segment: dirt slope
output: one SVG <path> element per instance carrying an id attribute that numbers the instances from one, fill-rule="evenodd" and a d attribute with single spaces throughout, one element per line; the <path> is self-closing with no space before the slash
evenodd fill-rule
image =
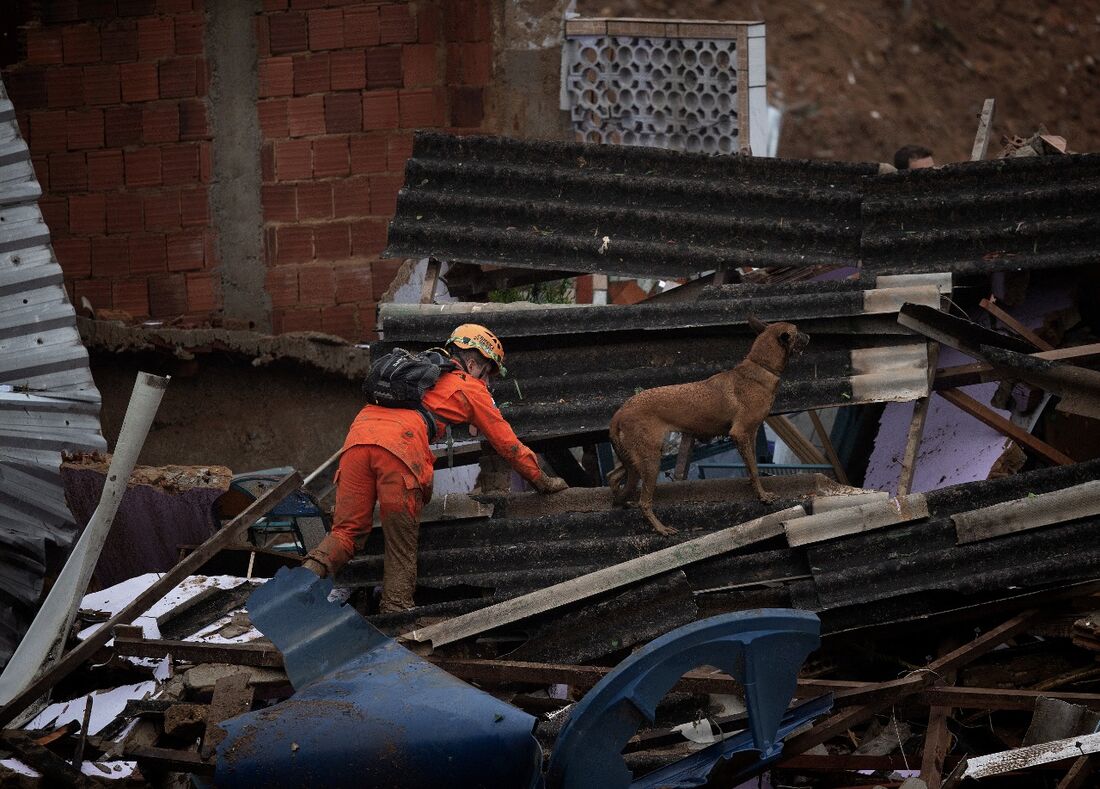
<path id="1" fill-rule="evenodd" d="M 886 161 L 901 144 L 916 143 L 932 148 L 939 163 L 969 158 L 977 116 L 985 97 L 997 99 L 997 114 L 989 156 L 998 154 L 1001 134 L 1030 135 L 1041 123 L 1067 138 L 1071 151 L 1100 151 L 1100 1 L 1047 3 L 983 0 L 857 0 L 830 3 L 808 0 L 579 0 L 577 10 L 584 15 L 764 20 L 768 27 L 769 100 L 786 110 L 779 156 Z"/>

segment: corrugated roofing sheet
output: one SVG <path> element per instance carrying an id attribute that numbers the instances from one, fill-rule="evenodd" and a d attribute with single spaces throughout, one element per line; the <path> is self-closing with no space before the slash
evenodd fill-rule
<path id="1" fill-rule="evenodd" d="M 76 329 L 74 312 L 63 287 L 62 272 L 50 248 L 48 231 L 36 202 L 41 194 L 26 144 L 19 134 L 13 106 L 0 82 L 0 384 L 0 665 L 6 663 L 34 614 L 41 596 L 48 553 L 65 552 L 75 537 L 77 528 L 65 502 L 59 471 L 62 451 L 105 451 L 99 423 L 100 398 L 88 366 L 88 356 Z"/>
<path id="2" fill-rule="evenodd" d="M 861 177 L 877 172 L 877 165 L 742 157 L 715 157 L 645 148 L 536 141 L 419 132 L 390 229 L 386 257 L 435 257 L 456 262 L 619 274 L 631 276 L 682 276 L 722 266 L 780 266 L 853 265 L 859 257 Z"/>
<path id="3" fill-rule="evenodd" d="M 945 271 L 968 274 L 1000 270 L 1058 268 L 1091 264 L 1100 260 L 1100 154 L 1003 159 L 950 165 L 865 179 L 862 210 L 862 256 L 865 269 L 873 274 Z"/>

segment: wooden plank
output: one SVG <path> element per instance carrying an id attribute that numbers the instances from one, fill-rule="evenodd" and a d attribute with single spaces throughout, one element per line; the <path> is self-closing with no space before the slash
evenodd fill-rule
<path id="1" fill-rule="evenodd" d="M 999 379 L 1002 375 L 991 365 L 980 362 L 944 368 L 939 368 L 932 388 L 939 390 Z M 1064 361 L 1071 360 L 1080 363 L 1094 361 L 1100 357 L 1100 343 L 1045 351 L 1029 354 L 1031 358 L 1044 359 L 1050 361 Z"/>
<path id="2" fill-rule="evenodd" d="M 785 415 L 779 414 L 766 417 L 765 421 L 775 432 L 779 437 L 796 455 L 802 463 L 824 465 L 827 461 L 823 454 L 803 435 L 790 418 Z"/>
<path id="3" fill-rule="evenodd" d="M 673 480 L 686 480 L 695 443 L 695 437 L 682 434 L 675 468 L 673 475 Z"/>
<path id="4" fill-rule="evenodd" d="M 302 477 L 295 471 L 284 477 L 273 487 L 186 557 L 178 564 L 67 654 L 56 664 L 0 710 L 0 727 L 5 726 L 27 707 L 96 653 L 111 638 L 114 625 L 129 623 L 148 610 L 150 606 L 163 598 L 165 594 L 196 571 L 225 547 L 239 539 L 246 530 L 300 486 Z"/>
<path id="5" fill-rule="evenodd" d="M 900 497 L 911 493 L 917 458 L 930 405 L 930 394 L 937 370 L 940 347 L 938 343 L 930 343 L 928 353 L 928 365 L 930 373 L 929 388 L 929 395 L 916 399 L 907 438 L 906 446 L 903 457 L 897 492 Z"/>
<path id="6" fill-rule="evenodd" d="M 1003 324 L 1019 335 L 1041 351 L 1053 351 L 1055 347 L 998 306 L 993 298 L 980 300 L 980 306 Z"/>
<path id="7" fill-rule="evenodd" d="M 213 776 L 216 764 L 202 759 L 198 754 L 192 751 L 141 745 L 133 745 L 125 748 L 123 754 L 126 758 L 135 760 L 141 765 L 148 765 L 164 771 L 192 773 L 198 775 Z"/>
<path id="8" fill-rule="evenodd" d="M 928 789 L 941 789 L 943 775 L 944 763 L 951 740 L 951 734 L 947 726 L 947 721 L 950 716 L 951 708 L 940 706 L 932 706 L 930 710 L 923 748 L 920 777 L 925 783 Z"/>
<path id="9" fill-rule="evenodd" d="M 75 788 L 87 786 L 88 782 L 78 768 L 74 767 L 45 747 L 36 743 L 27 733 L 20 731 L 2 731 L 0 735 L 0 743 L 6 744 L 23 762 L 41 773 L 43 779 L 42 786 Z"/>
<path id="10" fill-rule="evenodd" d="M 837 476 L 837 481 L 844 485 L 848 485 L 849 481 L 844 468 L 839 459 L 834 447 L 818 413 L 815 409 L 808 412 L 816 432 L 821 441 L 829 462 L 833 466 L 834 472 Z"/>
<path id="11" fill-rule="evenodd" d="M 428 259 L 425 276 L 420 295 L 420 304 L 431 304 L 434 300 L 435 293 L 439 278 L 441 267 L 441 262 L 437 259 L 433 257 Z"/>
<path id="12" fill-rule="evenodd" d="M 430 643 L 435 647 L 461 640 L 497 627 L 576 602 L 606 591 L 628 585 L 710 557 L 724 554 L 736 549 L 783 534 L 782 522 L 797 517 L 805 512 L 800 506 L 790 508 L 621 563 L 433 625 L 404 633 L 399 640 Z"/>
<path id="13" fill-rule="evenodd" d="M 1100 481 L 1094 480 L 1067 488 L 998 504 L 979 509 L 956 514 L 951 517 L 957 531 L 957 544 L 967 544 L 1062 522 L 1100 515 Z"/>
<path id="14" fill-rule="evenodd" d="M 1083 789 L 1087 784 L 1094 771 L 1094 760 L 1089 756 L 1081 756 L 1076 759 L 1064 778 L 1057 785 L 1056 789 Z"/>
<path id="15" fill-rule="evenodd" d="M 928 688 L 918 695 L 922 703 L 964 709 L 991 710 L 1013 710 L 1030 711 L 1034 709 L 1037 698 L 1054 698 L 1068 703 L 1081 705 L 1093 710 L 1100 710 L 1100 694 L 1052 691 L 937 686 Z"/>
<path id="16" fill-rule="evenodd" d="M 941 396 L 952 404 L 1033 452 L 1054 465 L 1070 465 L 1076 462 L 1071 458 L 1045 442 L 1038 439 L 984 405 L 957 389 L 947 389 L 940 392 Z"/>
<path id="17" fill-rule="evenodd" d="M 995 101 L 992 97 L 984 101 L 982 110 L 979 117 L 979 122 L 970 158 L 971 162 L 984 160 L 987 150 L 995 112 Z"/>
<path id="18" fill-rule="evenodd" d="M 829 511 L 783 523 L 788 543 L 792 547 L 815 543 L 929 517 L 927 502 L 923 494 L 912 494 L 889 499 L 883 503 L 878 501 L 846 508 Z"/>
<path id="19" fill-rule="evenodd" d="M 268 642 L 259 643 L 225 644 L 159 639 L 123 638 L 116 635 L 113 648 L 117 655 L 133 657 L 162 657 L 170 654 L 176 660 L 198 663 L 224 663 L 232 665 L 271 668 L 283 668 L 283 657 L 276 647 Z"/>
<path id="20" fill-rule="evenodd" d="M 223 677 L 216 681 L 210 705 L 207 710 L 206 726 L 200 753 L 203 759 L 210 759 L 214 754 L 216 748 L 228 734 L 217 724 L 250 711 L 253 703 L 254 689 L 250 683 L 250 672 L 244 671 L 238 673 Z"/>

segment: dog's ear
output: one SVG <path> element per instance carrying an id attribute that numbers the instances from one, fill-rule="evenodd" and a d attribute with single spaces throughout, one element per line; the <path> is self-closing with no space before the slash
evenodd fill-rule
<path id="1" fill-rule="evenodd" d="M 753 315 L 749 315 L 747 321 L 749 327 L 757 334 L 763 333 L 767 328 L 768 325 L 758 319 Z"/>

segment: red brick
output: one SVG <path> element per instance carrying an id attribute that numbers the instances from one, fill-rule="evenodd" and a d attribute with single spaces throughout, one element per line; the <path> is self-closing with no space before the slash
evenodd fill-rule
<path id="1" fill-rule="evenodd" d="M 127 238 L 118 236 L 94 237 L 91 242 L 91 259 L 93 276 L 114 278 L 126 276 L 129 272 L 129 247 Z"/>
<path id="2" fill-rule="evenodd" d="M 65 122 L 66 111 L 61 110 L 56 111 L 34 111 L 29 114 L 30 128 L 28 136 L 31 149 L 37 154 L 57 152 L 67 150 L 67 132 Z"/>
<path id="3" fill-rule="evenodd" d="M 320 327 L 320 308 L 296 308 L 296 309 L 273 310 L 273 328 L 276 333 L 283 333 L 309 331 L 318 331 Z"/>
<path id="4" fill-rule="evenodd" d="M 331 219 L 333 215 L 333 196 L 331 184 L 326 182 L 310 182 L 297 185 L 296 196 L 298 215 L 299 220 Z"/>
<path id="5" fill-rule="evenodd" d="M 44 196 L 39 201 L 39 206 L 45 222 L 54 240 L 68 234 L 68 221 L 69 217 L 68 198 L 61 196 Z"/>
<path id="6" fill-rule="evenodd" d="M 165 186 L 198 183 L 201 177 L 200 148 L 199 143 L 186 143 L 178 145 L 166 146 L 161 149 L 162 165 L 162 179 Z"/>
<path id="7" fill-rule="evenodd" d="M 110 16 L 112 11 L 121 16 L 145 16 L 152 15 L 155 11 L 156 4 L 155 0 L 117 0 L 117 5 L 113 8 L 108 7 L 106 16 Z"/>
<path id="8" fill-rule="evenodd" d="M 91 244 L 88 238 L 71 237 L 52 240 L 53 249 L 67 277 L 86 277 L 91 275 Z"/>
<path id="9" fill-rule="evenodd" d="M 377 173 L 387 171 L 387 139 L 383 136 L 376 133 L 350 138 L 350 162 L 352 174 Z"/>
<path id="10" fill-rule="evenodd" d="M 218 306 L 218 282 L 212 274 L 204 273 L 188 273 L 186 277 L 187 297 L 188 310 L 193 313 L 210 312 L 216 310 Z"/>
<path id="11" fill-rule="evenodd" d="M 415 87 L 439 84 L 438 48 L 433 44 L 407 44 L 402 47 L 402 59 L 403 83 L 405 87 Z"/>
<path id="12" fill-rule="evenodd" d="M 265 288 L 271 299 L 272 308 L 279 308 L 293 306 L 298 303 L 298 269 L 290 266 L 270 268 L 266 271 Z"/>
<path id="13" fill-rule="evenodd" d="M 23 111 L 27 111 L 48 106 L 48 95 L 49 81 L 46 76 L 46 70 L 42 67 L 30 67 L 17 71 L 8 71 L 3 74 L 10 100 Z M 51 75 L 61 69 L 50 69 Z M 61 89 L 55 86 L 55 91 Z"/>
<path id="14" fill-rule="evenodd" d="M 179 140 L 180 130 L 179 108 L 175 101 L 148 103 L 143 105 L 143 118 L 142 122 L 143 130 L 142 139 L 147 143 L 154 143 L 175 142 Z"/>
<path id="15" fill-rule="evenodd" d="M 186 141 L 210 138 L 210 133 L 208 123 L 207 108 L 205 100 L 201 99 L 190 99 L 179 102 L 180 130 L 180 139 Z"/>
<path id="16" fill-rule="evenodd" d="M 219 264 L 218 251 L 218 233 L 216 229 L 210 228 L 204 231 L 204 267 L 206 270 L 217 268 Z"/>
<path id="17" fill-rule="evenodd" d="M 66 63 L 73 64 L 94 63 L 100 60 L 100 40 L 98 28 L 91 25 L 78 25 L 64 28 L 62 32 L 64 59 Z"/>
<path id="18" fill-rule="evenodd" d="M 265 14 L 253 16 L 253 27 L 257 48 L 257 53 L 260 58 L 270 57 L 271 53 L 269 28 L 269 16 Z"/>
<path id="19" fill-rule="evenodd" d="M 266 222 L 292 222 L 297 220 L 296 188 L 292 185 L 280 184 L 266 184 L 261 187 L 261 197 L 263 209 L 263 217 Z"/>
<path id="20" fill-rule="evenodd" d="M 394 129 L 398 127 L 399 114 L 398 91 L 378 91 L 363 93 L 363 130 L 382 129 Z"/>
<path id="21" fill-rule="evenodd" d="M 357 6 L 344 9 L 344 34 L 345 46 L 349 48 L 376 46 L 380 40 L 380 20 L 377 6 Z"/>
<path id="22" fill-rule="evenodd" d="M 63 47 L 61 30 L 55 28 L 31 28 L 26 31 L 26 63 L 40 65 L 59 64 L 63 63 Z"/>
<path id="23" fill-rule="evenodd" d="M 204 33 L 204 22 L 201 14 L 187 14 L 174 17 L 175 38 L 174 43 L 175 55 L 199 55 L 204 53 L 203 37 Z"/>
<path id="24" fill-rule="evenodd" d="M 392 216 L 396 210 L 397 194 L 401 187 L 404 179 L 403 175 L 376 175 L 371 177 L 370 187 L 371 191 L 371 213 L 375 215 Z"/>
<path id="25" fill-rule="evenodd" d="M 444 6 L 444 35 L 448 42 L 474 42 L 491 40 L 491 16 L 489 0 L 449 0 Z"/>
<path id="26" fill-rule="evenodd" d="M 173 273 L 165 275 L 149 277 L 150 315 L 155 318 L 166 318 L 179 316 L 187 311 L 185 274 L 180 273 Z"/>
<path id="27" fill-rule="evenodd" d="M 315 177 L 322 178 L 349 175 L 349 155 L 348 138 L 343 136 L 319 138 L 313 142 L 313 173 Z"/>
<path id="28" fill-rule="evenodd" d="M 315 250 L 317 259 L 332 261 L 348 259 L 351 251 L 350 244 L 349 224 L 345 223 L 328 223 L 316 226 L 314 231 L 315 241 Z"/>
<path id="29" fill-rule="evenodd" d="M 304 263 L 313 259 L 313 231 L 311 227 L 295 225 L 287 225 L 276 229 L 276 260 L 278 264 Z"/>
<path id="30" fill-rule="evenodd" d="M 150 234 L 134 234 L 129 237 L 129 245 L 131 262 L 130 269 L 132 274 L 159 274 L 167 272 L 165 235 L 161 233 L 152 233 Z"/>
<path id="31" fill-rule="evenodd" d="M 123 159 L 122 152 L 117 150 L 91 151 L 87 156 L 88 188 L 94 191 L 104 191 L 118 189 L 123 185 Z"/>
<path id="32" fill-rule="evenodd" d="M 383 219 L 366 219 L 361 221 L 353 223 L 351 230 L 352 250 L 355 256 L 374 256 L 380 254 L 387 244 L 387 222 Z M 379 278 L 372 276 L 375 292 L 380 294 L 388 284 L 388 279 L 381 290 L 377 289 L 380 282 Z"/>
<path id="33" fill-rule="evenodd" d="M 286 96 L 292 95 L 294 82 L 293 58 L 286 56 L 265 58 L 259 61 L 258 71 L 259 81 L 259 97 Z"/>
<path id="34" fill-rule="evenodd" d="M 204 227 L 209 224 L 209 196 L 206 186 L 193 189 L 180 190 L 181 210 L 181 224 L 185 227 L 193 226 Z"/>
<path id="35" fill-rule="evenodd" d="M 76 195 L 69 199 L 69 230 L 75 234 L 101 234 L 105 232 L 106 226 L 106 205 L 105 196 L 101 193 Z"/>
<path id="36" fill-rule="evenodd" d="M 362 99 L 359 93 L 334 93 L 324 96 L 325 130 L 329 133 L 342 133 L 359 132 L 362 128 Z"/>
<path id="37" fill-rule="evenodd" d="M 113 308 L 126 312 L 135 317 L 145 317 L 149 315 L 149 303 L 148 284 L 146 278 L 112 282 L 113 300 Z"/>
<path id="38" fill-rule="evenodd" d="M 276 177 L 280 181 L 309 179 L 312 175 L 312 143 L 308 140 L 290 140 L 276 143 L 274 147 L 274 166 Z"/>
<path id="39" fill-rule="evenodd" d="M 422 43 L 436 43 L 441 41 L 443 21 L 442 10 L 438 4 L 425 4 L 419 4 L 418 13 L 418 40 Z"/>
<path id="40" fill-rule="evenodd" d="M 301 305 L 326 305 L 335 303 L 335 278 L 332 266 L 311 266 L 299 269 L 299 299 Z"/>
<path id="41" fill-rule="evenodd" d="M 330 56 L 326 54 L 317 54 L 313 55 L 298 55 L 293 57 L 293 91 L 295 95 L 303 95 L 327 92 L 330 88 Z"/>
<path id="42" fill-rule="evenodd" d="M 413 148 L 413 135 L 409 133 L 399 133 L 390 136 L 387 148 L 387 169 L 391 172 L 404 172 L 406 161 L 411 157 Z"/>
<path id="43" fill-rule="evenodd" d="M 443 94 L 440 89 L 415 89 L 400 91 L 399 101 L 400 111 L 400 127 L 405 128 L 419 128 L 445 125 Z"/>
<path id="44" fill-rule="evenodd" d="M 332 90 L 362 90 L 366 85 L 366 78 L 365 55 L 362 50 L 349 50 L 330 53 L 330 81 Z"/>
<path id="45" fill-rule="evenodd" d="M 131 192 L 114 192 L 108 194 L 106 202 L 107 226 L 107 232 L 111 234 L 140 232 L 143 228 L 143 211 L 142 200 L 138 194 Z"/>
<path id="46" fill-rule="evenodd" d="M 263 9 L 265 12 L 285 10 L 288 6 L 288 0 L 263 0 Z"/>
<path id="47" fill-rule="evenodd" d="M 264 139 L 283 138 L 288 137 L 287 99 L 272 99 L 259 102 L 257 108 L 261 132 Z"/>
<path id="48" fill-rule="evenodd" d="M 138 19 L 138 48 L 140 60 L 157 60 L 174 55 L 174 25 L 172 17 L 161 16 Z"/>
<path id="49" fill-rule="evenodd" d="M 212 144 L 208 141 L 201 141 L 199 145 L 200 171 L 200 181 L 205 184 L 211 183 L 213 163 L 212 158 Z"/>
<path id="50" fill-rule="evenodd" d="M 48 156 L 48 167 L 50 192 L 84 191 L 87 187 L 87 178 L 86 159 L 84 153 L 58 153 Z"/>
<path id="51" fill-rule="evenodd" d="M 101 30 L 101 50 L 102 60 L 107 63 L 118 63 L 136 60 L 138 56 L 138 35 L 136 22 L 132 20 L 115 20 Z"/>
<path id="52" fill-rule="evenodd" d="M 449 44 L 447 48 L 447 82 L 450 84 L 482 86 L 489 84 L 491 78 L 492 56 L 491 45 L 487 42 L 475 43 Z"/>
<path id="53" fill-rule="evenodd" d="M 182 98 L 194 96 L 198 93 L 199 78 L 198 63 L 197 58 L 181 58 L 162 62 L 159 67 L 159 84 L 160 96 L 164 98 Z"/>
<path id="54" fill-rule="evenodd" d="M 450 122 L 453 127 L 475 128 L 480 126 L 484 118 L 484 88 L 478 87 L 456 87 L 449 89 L 450 105 Z"/>
<path id="55" fill-rule="evenodd" d="M 83 91 L 85 103 L 93 105 L 119 104 L 121 95 L 121 85 L 119 69 L 117 65 L 86 66 L 83 73 Z"/>
<path id="56" fill-rule="evenodd" d="M 312 10 L 308 14 L 308 33 L 309 49 L 315 51 L 322 50 L 339 49 L 344 47 L 344 35 L 343 12 L 341 8 Z"/>
<path id="57" fill-rule="evenodd" d="M 77 66 L 68 67 L 50 68 L 46 74 L 46 92 L 48 106 L 52 108 L 63 107 L 74 107 L 83 104 L 83 69 Z M 12 98 L 13 102 L 18 100 L 13 91 Z"/>
<path id="58" fill-rule="evenodd" d="M 333 183 L 333 201 L 334 217 L 339 218 L 358 217 L 365 216 L 370 213 L 369 196 L 369 179 L 363 176 L 339 179 Z"/>
<path id="59" fill-rule="evenodd" d="M 385 46 L 367 50 L 366 59 L 367 87 L 371 89 L 390 87 L 399 87 L 403 85 L 401 47 L 397 46 Z"/>
<path id="60" fill-rule="evenodd" d="M 403 3 L 397 4 L 383 5 L 379 7 L 380 44 L 413 42 L 417 40 L 416 20 L 411 14 L 409 5 Z"/>
<path id="61" fill-rule="evenodd" d="M 276 180 L 276 165 L 275 146 L 273 142 L 261 143 L 261 178 L 263 182 L 268 183 Z M 310 170 L 311 168 L 311 145 L 310 147 Z"/>
<path id="62" fill-rule="evenodd" d="M 358 320 L 358 309 L 352 304 L 326 306 L 321 309 L 321 330 L 325 333 L 335 335 L 351 341 L 357 340 L 360 335 Z"/>
<path id="63" fill-rule="evenodd" d="M 87 299 L 95 309 L 103 309 L 112 307 L 111 286 L 111 281 L 102 279 L 95 280 L 91 279 L 80 279 L 75 282 L 72 294 L 73 304 L 80 304 L 83 299 Z"/>
<path id="64" fill-rule="evenodd" d="M 130 187 L 155 186 L 161 184 L 161 153 L 159 148 L 143 148 L 124 152 L 126 185 Z"/>
<path id="65" fill-rule="evenodd" d="M 143 114 L 141 106 L 134 106 L 130 107 L 113 107 L 105 110 L 105 142 L 108 147 L 123 147 L 139 143 L 142 135 Z"/>
<path id="66" fill-rule="evenodd" d="M 202 10 L 203 6 L 202 0 L 192 1 L 194 0 L 156 0 L 156 9 L 158 13 L 165 14 L 175 14 L 186 13 L 192 10 Z"/>
<path id="67" fill-rule="evenodd" d="M 143 196 L 144 226 L 146 230 L 179 230 L 181 222 L 181 204 L 179 192 L 174 190 L 148 193 Z"/>
<path id="68" fill-rule="evenodd" d="M 270 14 L 267 18 L 270 44 L 270 49 L 273 54 L 281 54 L 304 51 L 308 49 L 307 23 L 305 14 L 296 12 Z"/>
<path id="69" fill-rule="evenodd" d="M 122 86 L 122 98 L 124 102 L 130 103 L 157 99 L 159 95 L 157 68 L 154 63 L 125 63 L 120 66 L 120 75 Z"/>
<path id="70" fill-rule="evenodd" d="M 204 236 L 199 232 L 193 230 L 177 233 L 168 234 L 166 238 L 166 255 L 168 271 L 201 270 L 204 266 Z"/>
<path id="71" fill-rule="evenodd" d="M 373 292 L 371 271 L 368 266 L 359 264 L 339 266 L 334 268 L 335 276 L 336 302 L 340 304 L 353 304 L 373 301 Z"/>
<path id="72" fill-rule="evenodd" d="M 98 109 L 86 111 L 70 111 L 66 113 L 67 146 L 71 150 L 98 148 L 104 147 L 104 124 L 103 111 Z"/>
<path id="73" fill-rule="evenodd" d="M 288 133 L 292 137 L 323 134 L 325 130 L 324 96 L 297 97 L 288 99 Z"/>

